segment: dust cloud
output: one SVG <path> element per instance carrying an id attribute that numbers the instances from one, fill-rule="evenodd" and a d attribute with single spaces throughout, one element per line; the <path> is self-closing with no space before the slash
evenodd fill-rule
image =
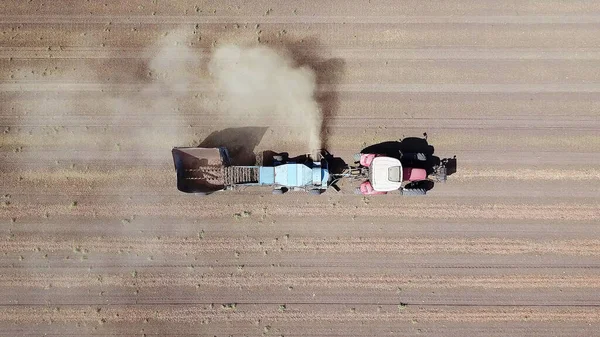
<path id="1" fill-rule="evenodd" d="M 107 107 L 113 113 L 113 125 L 118 125 L 122 122 L 135 117 L 144 128 L 137 128 L 135 150 L 147 151 L 158 150 L 170 150 L 172 146 L 179 146 L 186 145 L 190 140 L 190 136 L 185 118 L 186 113 L 181 105 L 181 99 L 193 95 L 189 89 L 191 84 L 198 79 L 201 60 L 197 54 L 187 43 L 191 34 L 183 29 L 169 33 L 158 41 L 148 50 L 147 54 L 150 58 L 145 66 L 151 81 L 143 85 L 137 93 L 133 95 L 111 97 L 106 101 Z"/>
<path id="2" fill-rule="evenodd" d="M 321 111 L 315 98 L 316 74 L 311 68 L 304 66 L 298 68 L 289 53 L 272 49 L 264 46 L 244 47 L 233 45 L 224 45 L 216 48 L 207 68 L 216 83 L 216 89 L 222 100 L 220 111 L 224 119 L 232 122 L 246 120 L 250 124 L 256 121 L 267 124 L 272 128 L 282 128 L 286 136 L 303 143 L 307 151 L 313 151 L 321 148 L 320 134 L 322 121 Z"/>
<path id="3" fill-rule="evenodd" d="M 62 91 L 55 93 L 22 92 L 12 104 L 21 115 L 16 126 L 18 130 L 31 130 L 27 135 L 14 133 L 13 139 L 4 139 L 2 142 L 33 149 L 41 145 L 52 146 L 52 150 L 60 154 L 60 161 L 71 162 L 78 165 L 92 163 L 101 158 L 108 161 L 122 159 L 125 151 L 144 158 L 145 163 L 165 164 L 165 154 L 174 146 L 183 146 L 191 144 L 193 136 L 187 118 L 197 110 L 198 106 L 184 105 L 182 101 L 193 101 L 193 93 L 189 87 L 198 82 L 202 61 L 195 49 L 188 45 L 193 33 L 189 30 L 181 29 L 168 32 L 154 43 L 139 51 L 134 59 L 140 61 L 130 63 L 130 69 L 115 68 L 121 58 L 108 52 L 100 52 L 104 63 L 94 62 L 79 62 L 77 67 L 57 74 L 54 80 L 59 84 L 66 83 L 97 85 L 99 89 L 91 91 Z M 19 160 L 25 162 L 38 161 L 37 153 L 25 151 L 19 154 Z M 85 44 L 81 41 L 73 41 L 73 45 Z M 78 60 L 86 60 L 84 54 Z"/>
<path id="4" fill-rule="evenodd" d="M 40 149 L 49 148 L 56 153 L 53 169 L 88 168 L 101 160 L 112 165 L 132 156 L 142 159 L 141 163 L 170 167 L 167 153 L 174 146 L 192 146 L 206 133 L 229 127 L 250 126 L 268 127 L 273 131 L 271 138 L 281 142 L 282 146 L 302 147 L 309 153 L 321 148 L 322 114 L 315 96 L 317 86 L 315 70 L 307 66 L 298 66 L 288 51 L 261 46 L 222 45 L 216 48 L 208 60 L 193 46 L 193 31 L 183 28 L 169 32 L 128 60 L 129 69 L 120 65 L 121 56 L 107 50 L 89 62 L 83 53 L 75 67 L 57 70 L 51 79 L 60 85 L 81 83 L 90 86 L 92 90 L 67 90 L 45 93 L 23 92 L 10 103 L 16 115 L 20 115 L 14 131 L 3 136 L 2 143 L 14 148 L 17 163 L 39 162 Z M 73 45 L 85 45 L 86 41 L 73 41 Z"/>

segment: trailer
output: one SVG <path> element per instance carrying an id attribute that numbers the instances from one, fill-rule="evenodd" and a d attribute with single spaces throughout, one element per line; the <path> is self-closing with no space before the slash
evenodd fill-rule
<path id="1" fill-rule="evenodd" d="M 270 165 L 240 166 L 234 165 L 226 147 L 212 148 L 186 147 L 177 147 L 172 150 L 173 158 L 177 175 L 177 189 L 183 192 L 205 195 L 220 191 L 250 186 L 270 186 L 273 194 L 282 194 L 288 191 L 304 191 L 314 194 L 322 194 L 329 186 L 331 176 L 329 172 L 327 159 L 318 154 L 315 159 L 308 155 L 300 156 L 301 160 L 288 158 L 286 154 L 274 155 Z"/>

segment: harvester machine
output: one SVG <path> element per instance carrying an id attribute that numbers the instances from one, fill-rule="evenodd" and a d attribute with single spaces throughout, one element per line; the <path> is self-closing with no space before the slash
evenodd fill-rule
<path id="1" fill-rule="evenodd" d="M 297 157 L 302 159 L 291 159 L 285 154 L 274 155 L 270 165 L 241 166 L 233 165 L 228 149 L 223 147 L 215 148 L 177 147 L 172 150 L 177 178 L 177 186 L 180 191 L 202 195 L 210 194 L 219 191 L 239 188 L 246 186 L 270 186 L 274 194 L 282 194 L 289 190 L 304 191 L 314 194 L 322 194 L 329 186 L 330 177 L 327 160 L 321 154 L 314 158 L 308 155 Z"/>

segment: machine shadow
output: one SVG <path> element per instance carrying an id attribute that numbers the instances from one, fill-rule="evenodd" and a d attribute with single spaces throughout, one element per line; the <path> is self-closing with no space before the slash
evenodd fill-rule
<path id="1" fill-rule="evenodd" d="M 261 158 L 261 161 L 257 162 L 257 165 L 272 165 L 274 161 L 275 156 L 281 156 L 285 159 L 297 163 L 302 163 L 306 162 L 309 163 L 316 159 L 306 154 L 301 155 L 293 157 L 289 157 L 289 153 L 285 152 L 276 152 L 269 150 L 262 152 L 258 154 L 257 158 Z M 320 156 L 327 162 L 328 166 L 328 170 L 330 174 L 339 174 L 343 173 L 348 166 L 346 162 L 340 157 L 336 157 L 325 150 L 321 150 Z"/>
<path id="2" fill-rule="evenodd" d="M 213 132 L 198 145 L 198 147 L 209 148 L 224 147 L 228 149 L 231 160 L 231 164 L 240 166 L 251 165 L 255 165 L 258 159 L 254 152 L 255 149 L 261 141 L 268 128 L 266 127 L 241 127 L 237 128 L 228 128 L 218 131 Z"/>

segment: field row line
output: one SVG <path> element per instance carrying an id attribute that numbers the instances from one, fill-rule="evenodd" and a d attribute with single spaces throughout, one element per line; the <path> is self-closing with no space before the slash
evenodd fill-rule
<path id="1" fill-rule="evenodd" d="M 512 60 L 516 61 L 531 60 L 563 60 L 567 61 L 580 60 L 600 60 L 600 50 L 596 48 L 565 48 L 561 49 L 531 48 L 487 48 L 477 47 L 467 48 L 463 47 L 431 48 L 394 48 L 378 47 L 374 50 L 372 46 L 363 48 L 338 46 L 334 49 L 324 45 L 319 49 L 332 49 L 319 51 L 319 57 L 326 58 L 342 58 L 348 60 L 372 61 L 391 60 L 454 60 L 458 61 L 477 60 Z M 121 47 L 102 47 L 71 45 L 35 47 L 30 46 L 20 47 L 0 47 L 0 58 L 25 59 L 50 59 L 54 60 L 67 59 L 151 59 L 158 51 L 151 48 L 138 47 L 134 48 L 125 46 Z M 188 57 L 176 52 L 183 49 L 174 47 L 160 49 L 164 51 L 169 51 L 165 59 L 182 60 L 187 60 Z M 209 59 L 212 53 L 212 48 L 190 47 L 199 59 Z"/>
<path id="2" fill-rule="evenodd" d="M 421 237 L 398 239 L 372 238 L 323 238 L 303 237 L 280 240 L 265 240 L 246 238 L 216 238 L 190 237 L 160 237 L 150 238 L 128 237 L 74 237 L 70 238 L 26 235 L 22 237 L 4 238 L 0 240 L 0 250 L 6 253 L 13 253 L 38 251 L 49 252 L 78 252 L 82 254 L 99 253 L 125 254 L 134 253 L 152 255 L 158 254 L 195 255 L 229 252 L 235 254 L 258 252 L 266 254 L 277 252 L 331 253 L 391 253 L 400 255 L 407 254 L 432 254 L 437 253 L 495 255 L 549 254 L 573 256 L 600 256 L 600 239 L 562 239 L 543 240 L 521 239 L 483 238 L 425 238 Z"/>
<path id="3" fill-rule="evenodd" d="M 52 272 L 30 272 L 6 273 L 0 275 L 0 287 L 47 288 L 109 287 L 124 287 L 128 288 L 149 287 L 194 287 L 203 289 L 207 287 L 220 288 L 267 288 L 307 287 L 312 288 L 353 288 L 387 290 L 432 288 L 439 289 L 462 288 L 498 289 L 553 288 L 600 288 L 600 275 L 545 274 L 523 275 L 416 275 L 407 274 L 399 275 L 378 274 L 364 275 L 322 273 L 272 274 L 239 272 L 235 274 L 227 273 L 202 273 L 198 274 L 180 273 L 135 272 L 126 274 L 91 273 L 87 271 L 83 274 L 56 274 Z"/>
<path id="4" fill-rule="evenodd" d="M 117 24 L 138 25 L 165 25 L 198 24 L 202 25 L 209 24 L 256 24 L 299 24 L 303 25 L 314 24 L 345 24 L 349 25 L 356 24 L 372 24 L 376 25 L 387 24 L 484 24 L 491 25 L 495 24 L 532 25 L 551 24 L 555 25 L 566 24 L 584 25 L 589 24 L 600 24 L 600 15 L 478 15 L 413 16 L 397 15 L 313 15 L 309 16 L 303 15 L 250 15 L 246 16 L 236 15 L 223 16 L 219 15 L 161 15 L 151 14 L 149 15 L 3 15 L 0 19 L 0 24 L 56 24 L 113 25 Z"/>
<path id="5" fill-rule="evenodd" d="M 398 93 L 402 92 L 413 93 L 600 93 L 600 83 L 578 84 L 541 84 L 537 83 L 523 84 L 441 84 L 437 83 L 429 84 L 390 84 L 368 83 L 366 84 L 324 84 L 318 86 L 316 92 L 348 92 L 383 93 Z M 61 91 L 88 92 L 98 91 L 103 92 L 124 92 L 128 91 L 161 92 L 214 92 L 214 86 L 208 82 L 191 84 L 185 87 L 171 88 L 160 87 L 150 88 L 148 84 L 115 84 L 93 83 L 51 82 L 33 80 L 26 82 L 0 82 L 0 91 L 9 92 L 57 92 Z"/>
<path id="6" fill-rule="evenodd" d="M 576 306 L 556 307 L 558 306 L 458 306 L 453 303 L 450 308 L 439 304 L 431 305 L 402 305 L 399 300 L 398 305 L 380 305 L 381 312 L 375 312 L 372 307 L 365 311 L 365 307 L 351 310 L 350 305 L 327 305 L 316 308 L 314 304 L 285 306 L 278 310 L 276 304 L 256 308 L 255 304 L 239 304 L 231 303 L 220 306 L 211 304 L 203 305 L 178 305 L 162 306 L 150 305 L 128 306 L 124 305 L 104 306 L 82 306 L 58 308 L 45 306 L 14 307 L 0 307 L 0 321 L 24 323 L 45 323 L 52 322 L 69 323 L 73 322 L 84 323 L 111 322 L 109 323 L 160 322 L 185 323 L 236 322 L 276 321 L 281 322 L 304 322 L 308 321 L 325 322 L 382 322 L 405 321 L 484 322 L 577 322 L 596 323 L 600 322 L 600 313 L 597 306 L 580 307 Z"/>

